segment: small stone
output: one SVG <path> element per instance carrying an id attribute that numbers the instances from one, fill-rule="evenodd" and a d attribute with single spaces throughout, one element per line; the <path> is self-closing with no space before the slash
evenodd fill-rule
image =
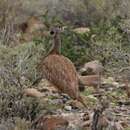
<path id="1" fill-rule="evenodd" d="M 86 27 L 81 27 L 73 29 L 74 32 L 80 34 L 82 34 L 90 32 L 90 28 Z"/>
<path id="2" fill-rule="evenodd" d="M 72 107 L 70 106 L 65 106 L 64 109 L 68 111 L 71 111 L 72 109 Z"/>
<path id="3" fill-rule="evenodd" d="M 101 74 L 103 72 L 104 68 L 100 62 L 101 61 L 95 60 L 94 61 L 90 61 L 90 62 L 84 64 L 86 65 L 82 66 L 84 67 L 80 69 L 80 74 L 83 75 L 87 75 L 90 74 L 88 75 L 92 74 L 90 75 L 95 74 Z"/>
<path id="4" fill-rule="evenodd" d="M 94 100 L 97 100 L 97 98 L 92 95 L 88 95 L 87 97 Z"/>
<path id="5" fill-rule="evenodd" d="M 116 87 L 119 87 L 120 86 L 118 82 L 113 82 L 112 85 Z"/>
<path id="6" fill-rule="evenodd" d="M 102 80 L 103 84 L 113 84 L 111 83 L 115 82 L 113 77 L 108 77 L 107 79 L 103 79 L 102 77 Z"/>
<path id="7" fill-rule="evenodd" d="M 61 99 L 53 99 L 55 100 L 51 100 L 50 102 L 55 105 L 59 105 L 63 103 Z"/>

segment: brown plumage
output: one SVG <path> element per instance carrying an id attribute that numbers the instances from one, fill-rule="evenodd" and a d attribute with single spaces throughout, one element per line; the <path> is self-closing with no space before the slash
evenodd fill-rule
<path id="1" fill-rule="evenodd" d="M 42 60 L 39 66 L 39 69 L 42 73 L 43 77 L 50 81 L 53 84 L 57 87 L 60 92 L 68 94 L 70 97 L 79 101 L 86 107 L 86 105 L 83 100 L 81 96 L 80 97 L 79 88 L 79 82 L 78 75 L 76 71 L 75 67 L 71 61 L 66 57 L 60 54 L 60 49 L 61 45 L 60 42 L 60 38 L 59 34 L 60 30 L 59 28 L 55 28 L 50 32 L 52 36 L 53 34 L 53 45 L 49 52 Z"/>

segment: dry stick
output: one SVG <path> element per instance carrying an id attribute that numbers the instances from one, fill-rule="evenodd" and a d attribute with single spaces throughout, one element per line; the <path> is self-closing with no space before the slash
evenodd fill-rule
<path id="1" fill-rule="evenodd" d="M 103 111 L 105 111 L 106 108 L 108 108 L 108 102 L 103 101 L 102 103 L 101 101 L 101 106 L 100 106 L 94 110 L 94 113 L 92 123 L 92 128 L 91 126 L 92 130 L 102 130 L 103 128 L 103 126 L 99 124 L 99 119 L 101 118 Z"/>
<path id="2" fill-rule="evenodd" d="M 126 66 L 128 67 L 124 67 L 119 70 L 119 73 L 125 70 L 130 69 L 130 66 Z"/>
<path id="3" fill-rule="evenodd" d="M 99 118 L 102 113 L 102 111 L 98 109 L 95 109 L 94 112 L 92 124 L 92 130 L 98 130 L 98 122 Z"/>
<path id="4" fill-rule="evenodd" d="M 98 121 L 104 109 L 103 108 L 103 107 L 99 108 L 98 108 L 94 110 L 93 120 L 92 121 L 92 125 L 91 129 L 94 130 L 98 130 Z M 98 91 L 99 92 L 100 83 L 98 81 L 98 89 L 97 87 Z M 101 102 L 101 97 L 99 99 Z M 98 74 L 99 76 L 99 73 Z"/>
<path id="5" fill-rule="evenodd" d="M 99 101 L 101 105 L 102 106 L 100 106 L 94 110 L 93 120 L 92 121 L 92 125 L 91 129 L 94 130 L 102 130 L 103 129 L 101 125 L 99 129 L 98 126 L 99 128 L 98 123 L 100 118 L 103 112 L 106 108 L 108 108 L 109 103 L 107 102 L 109 101 L 103 100 L 102 99 L 102 95 L 99 96 Z M 98 91 L 99 93 L 99 89 L 101 86 L 101 75 L 102 74 L 98 73 L 99 77 L 98 87 Z"/>

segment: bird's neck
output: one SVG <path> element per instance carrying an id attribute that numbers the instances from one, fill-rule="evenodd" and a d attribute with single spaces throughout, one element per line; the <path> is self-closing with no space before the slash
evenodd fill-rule
<path id="1" fill-rule="evenodd" d="M 61 40 L 59 35 L 56 35 L 53 40 L 53 43 L 51 48 L 49 52 L 49 54 L 61 54 Z"/>

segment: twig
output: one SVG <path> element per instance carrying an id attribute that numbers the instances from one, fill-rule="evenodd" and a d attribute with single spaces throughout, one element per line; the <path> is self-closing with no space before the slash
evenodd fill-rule
<path id="1" fill-rule="evenodd" d="M 102 99 L 101 101 L 100 99 L 100 106 L 95 109 L 94 112 L 92 123 L 92 128 L 91 126 L 92 130 L 102 130 L 104 126 L 102 126 L 99 122 L 99 121 L 102 117 L 103 110 L 104 112 L 107 107 L 108 109 L 108 105 L 109 105 L 107 100 Z"/>
<path id="2" fill-rule="evenodd" d="M 127 69 L 130 69 L 130 66 L 126 66 L 128 67 L 124 67 L 119 70 L 119 73 Z"/>
<path id="3" fill-rule="evenodd" d="M 100 115 L 101 117 L 102 111 L 99 109 L 95 109 L 94 112 L 92 124 L 92 130 L 98 130 L 98 122 Z"/>

